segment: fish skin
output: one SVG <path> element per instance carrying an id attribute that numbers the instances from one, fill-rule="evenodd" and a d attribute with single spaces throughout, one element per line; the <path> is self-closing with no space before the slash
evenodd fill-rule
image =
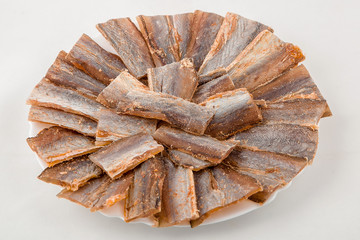
<path id="1" fill-rule="evenodd" d="M 212 166 L 215 164 L 208 161 L 200 159 L 195 157 L 190 154 L 174 149 L 168 149 L 168 152 L 169 158 L 174 164 L 182 166 L 182 167 L 189 168 L 193 171 L 198 171 L 205 168 Z"/>

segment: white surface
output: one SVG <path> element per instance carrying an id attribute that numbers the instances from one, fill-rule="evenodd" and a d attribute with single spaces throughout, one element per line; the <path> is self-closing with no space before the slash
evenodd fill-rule
<path id="1" fill-rule="evenodd" d="M 305 239 L 359 239 L 360 233 L 360 134 L 359 119 L 360 87 L 359 70 L 360 49 L 358 44 L 360 35 L 359 1 L 298 1 L 294 4 L 289 1 L 191 1 L 183 0 L 178 3 L 169 0 L 165 1 L 72 1 L 0 1 L 0 82 L 0 124 L 1 128 L 0 149 L 1 168 L 0 181 L 0 239 L 187 239 Z M 308 59 L 304 62 L 327 100 L 335 116 L 321 121 L 319 149 L 313 164 L 285 191 L 280 193 L 274 202 L 254 212 L 226 222 L 191 229 L 179 228 L 153 229 L 144 225 L 124 223 L 120 220 L 93 213 L 67 201 L 55 198 L 58 188 L 35 179 L 41 170 L 25 141 L 28 133 L 27 114 L 28 107 L 23 104 L 31 90 L 44 74 L 60 50 L 69 50 L 83 32 L 92 36 L 96 34 L 95 24 L 113 17 L 134 16 L 141 14 L 178 13 L 200 9 L 224 14 L 231 11 L 262 22 L 274 28 L 277 35 L 282 39 L 300 45 Z"/>

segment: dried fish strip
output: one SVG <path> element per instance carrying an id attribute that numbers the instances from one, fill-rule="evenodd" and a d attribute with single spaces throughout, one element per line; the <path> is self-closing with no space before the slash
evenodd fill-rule
<path id="1" fill-rule="evenodd" d="M 160 212 L 162 207 L 161 205 L 162 191 L 165 174 L 164 163 L 162 159 L 158 155 L 153 158 L 146 161 L 136 168 L 134 170 L 134 180 L 130 187 L 128 195 L 125 201 L 125 211 L 124 218 L 127 223 L 133 220 L 138 218 L 142 218 L 151 216 Z"/>
<path id="2" fill-rule="evenodd" d="M 124 96 L 118 105 L 117 112 L 147 118 L 162 120 L 182 129 L 185 131 L 200 135 L 204 133 L 206 128 L 214 115 L 214 111 L 205 107 L 187 101 L 183 99 L 166 94 L 143 90 L 132 90 Z"/>
<path id="3" fill-rule="evenodd" d="M 89 156 L 90 160 L 92 161 L 100 167 L 113 179 L 117 178 L 126 172 L 134 168 L 141 163 L 161 152 L 164 150 L 164 147 L 156 142 L 150 135 L 141 133 L 129 137 L 118 140 L 104 147 L 95 153 L 90 155 Z"/>
<path id="4" fill-rule="evenodd" d="M 119 56 L 118 56 L 107 51 L 101 47 L 93 40 L 87 35 L 83 34 L 73 47 L 69 53 L 67 54 L 66 59 L 72 63 L 78 68 L 83 70 L 95 78 L 107 85 L 122 71 L 126 69 L 125 65 L 124 65 Z"/>
<path id="5" fill-rule="evenodd" d="M 212 13 L 207 12 L 203 12 L 199 10 L 195 10 L 193 17 L 193 21 L 191 29 L 191 36 L 187 51 L 185 57 L 194 59 L 194 65 L 196 70 L 198 70 L 202 64 L 214 41 L 222 23 L 224 18 L 222 16 Z"/>
<path id="6" fill-rule="evenodd" d="M 198 171 L 200 170 L 214 165 L 214 163 L 204 160 L 202 160 L 191 155 L 192 154 L 185 153 L 181 151 L 173 149 L 169 149 L 168 151 L 169 159 L 177 165 L 179 165 L 183 167 L 189 168 L 194 171 Z"/>
<path id="7" fill-rule="evenodd" d="M 44 78 L 40 83 L 38 83 L 32 91 L 27 101 L 27 104 L 37 106 L 54 108 L 73 113 L 85 116 L 95 120 L 97 119 L 96 114 L 100 109 L 105 109 L 105 107 L 99 103 L 95 101 L 85 97 L 71 90 L 56 86 Z"/>
<path id="8" fill-rule="evenodd" d="M 49 167 L 53 166 L 61 162 L 68 160 L 72 158 L 96 151 L 99 147 L 95 146 L 93 138 L 91 138 L 70 130 L 55 126 L 53 127 L 47 128 L 39 132 L 37 136 L 28 138 L 27 141 L 28 144 L 34 152 L 36 152 L 40 159 L 46 162 Z"/>
<path id="9" fill-rule="evenodd" d="M 192 101 L 196 103 L 200 103 L 204 101 L 208 98 L 218 93 L 226 92 L 227 91 L 233 90 L 236 88 L 235 87 L 229 75 L 225 74 L 225 75 L 219 77 L 199 86 L 196 90 L 192 99 Z"/>
<path id="10" fill-rule="evenodd" d="M 128 93 L 130 90 L 135 89 L 143 89 L 147 90 L 149 88 L 134 77 L 128 72 L 126 71 L 122 71 L 110 84 L 110 85 L 105 88 L 99 95 L 97 99 L 97 101 L 106 106 L 110 108 L 112 108 L 116 109 L 117 105 L 121 98 L 121 95 Z"/>
<path id="11" fill-rule="evenodd" d="M 105 110 L 101 110 L 98 114 L 98 120 L 99 118 L 98 126 L 96 132 L 96 143 L 98 146 L 98 143 L 106 144 L 116 140 L 134 135 L 138 133 L 145 133 L 150 134 L 154 133 L 156 129 L 157 122 L 156 120 L 141 118 L 139 117 L 120 114 L 116 114 L 113 110 L 107 109 Z"/>
<path id="12" fill-rule="evenodd" d="M 195 157 L 214 163 L 219 163 L 229 155 L 236 145 L 237 142 L 233 141 L 220 141 L 216 139 L 206 135 L 200 136 L 190 134 L 178 129 L 163 125 L 159 128 L 156 131 L 153 135 L 153 138 L 169 147 L 191 154 Z"/>
<path id="13" fill-rule="evenodd" d="M 79 187 L 84 185 L 91 179 L 99 177 L 103 174 L 102 170 L 92 162 L 89 160 L 87 156 L 83 156 L 72 159 L 74 160 L 64 162 L 56 165 L 50 168 L 46 168 L 37 178 L 45 182 L 55 184 L 65 188 L 72 191 L 77 191 Z"/>
<path id="14" fill-rule="evenodd" d="M 193 13 L 182 13 L 184 14 L 179 14 L 168 16 L 170 22 L 173 27 L 174 35 L 175 42 L 178 49 L 179 58 L 184 59 L 190 42 L 191 36 L 191 30 L 193 19 Z"/>
<path id="15" fill-rule="evenodd" d="M 97 122 L 86 117 L 79 115 L 51 108 L 41 107 L 35 106 L 31 106 L 28 117 L 29 121 L 45 123 L 56 125 L 76 131 L 85 135 L 91 136 L 95 136 L 97 128 Z"/>
<path id="16" fill-rule="evenodd" d="M 120 178 L 113 180 L 105 174 L 102 177 L 91 180 L 77 191 L 72 191 L 65 189 L 60 192 L 57 196 L 60 198 L 64 198 L 88 208 L 92 211 L 96 211 L 110 207 L 120 200 L 125 199 L 130 185 L 133 181 L 133 172 L 129 172 Z"/>
<path id="17" fill-rule="evenodd" d="M 222 140 L 227 138 L 233 135 L 238 132 L 248 128 L 262 120 L 261 112 L 253 100 L 252 97 L 246 89 L 237 89 L 235 90 L 217 94 L 211 97 L 207 100 L 200 105 L 202 105 L 216 110 L 215 114 L 208 127 L 205 133 L 211 136 Z"/>
<path id="18" fill-rule="evenodd" d="M 197 208 L 193 173 L 190 169 L 180 166 L 176 166 L 169 159 L 165 157 L 164 160 L 166 172 L 166 176 L 164 182 L 162 197 L 162 201 L 161 212 L 159 215 L 159 220 L 161 228 L 162 227 L 175 225 L 181 223 L 185 223 L 195 219 L 199 217 Z"/>
<path id="19" fill-rule="evenodd" d="M 190 101 L 194 93 L 198 84 L 197 75 L 192 62 L 190 59 L 186 58 L 178 62 L 172 63 L 161 67 L 153 68 L 147 70 L 148 76 L 148 82 L 150 90 L 157 92 L 161 92 L 185 99 Z"/>
<path id="20" fill-rule="evenodd" d="M 253 150 L 257 150 L 273 152 L 301 158 L 306 158 L 310 163 L 313 159 L 316 152 L 318 140 L 318 132 L 307 127 L 289 124 L 263 124 L 241 132 L 237 133 L 234 138 L 240 142 L 237 147 Z"/>
<path id="21" fill-rule="evenodd" d="M 195 190 L 197 198 L 197 204 L 200 216 L 198 219 L 191 221 L 191 227 L 195 227 L 199 225 L 210 215 L 214 212 L 229 205 L 240 201 L 246 199 L 250 196 L 262 190 L 262 188 L 256 180 L 246 175 L 241 174 L 224 165 L 220 164 L 212 169 L 205 169 L 194 173 L 195 185 Z"/>
<path id="22" fill-rule="evenodd" d="M 46 74 L 46 78 L 50 80 L 54 84 L 64 87 L 69 88 L 87 97 L 92 99 L 96 99 L 97 95 L 107 86 L 102 83 L 88 75 L 84 72 L 76 67 L 65 59 L 67 52 L 61 51 L 58 55 L 55 61 L 51 66 Z"/>
<path id="23" fill-rule="evenodd" d="M 146 75 L 146 70 L 155 66 L 148 48 L 146 43 L 142 35 L 133 22 L 128 18 L 120 18 L 118 19 L 112 19 L 104 23 L 98 24 L 97 28 L 101 33 L 110 43 L 118 53 L 121 59 L 131 74 L 135 76 L 138 80 Z"/>
<path id="24" fill-rule="evenodd" d="M 199 71 L 200 78 L 208 78 L 219 73 L 225 68 L 225 69 L 232 64 L 246 47 L 258 34 L 264 30 L 268 30 L 272 32 L 273 30 L 267 26 L 255 21 L 248 19 L 236 14 L 228 12 L 225 17 L 220 28 L 215 40 L 201 67 Z"/>

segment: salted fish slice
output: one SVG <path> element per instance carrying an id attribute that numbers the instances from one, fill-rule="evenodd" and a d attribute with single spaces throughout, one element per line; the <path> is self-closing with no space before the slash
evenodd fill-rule
<path id="1" fill-rule="evenodd" d="M 195 189 L 193 173 L 191 169 L 176 165 L 165 156 L 164 160 L 166 172 L 166 177 L 165 177 L 162 195 L 162 201 L 161 212 L 159 215 L 159 223 L 160 227 L 170 226 L 175 225 L 181 223 L 189 223 L 189 221 L 195 219 L 199 217 L 196 201 Z"/>
<path id="2" fill-rule="evenodd" d="M 194 93 L 197 87 L 198 83 L 197 73 L 196 72 L 193 63 L 190 59 L 186 58 L 179 62 L 175 62 L 167 65 L 155 68 L 151 68 L 147 70 L 148 76 L 148 82 L 150 90 L 157 92 L 160 92 L 182 98 L 186 100 L 191 100 Z"/>
<path id="3" fill-rule="evenodd" d="M 199 10 L 195 10 L 193 17 L 193 21 L 191 29 L 191 36 L 187 51 L 185 57 L 194 59 L 194 65 L 196 70 L 198 70 L 203 62 L 213 43 L 219 30 L 224 18 L 221 16 L 214 13 L 204 12 Z"/>
<path id="4" fill-rule="evenodd" d="M 195 220 L 191 221 L 191 227 L 195 227 L 199 225 L 214 212 L 222 208 L 248 198 L 250 196 L 262 190 L 260 185 L 255 179 L 243 174 L 241 174 L 222 164 L 221 164 L 213 168 L 205 169 L 194 173 L 195 189 L 197 200 L 197 204 L 199 211 L 199 218 Z"/>
<path id="5" fill-rule="evenodd" d="M 89 118 L 79 115 L 51 108 L 35 106 L 31 106 L 28 117 L 29 121 L 45 123 L 56 125 L 73 130 L 88 136 L 95 136 L 97 129 L 97 122 Z"/>
<path id="6" fill-rule="evenodd" d="M 258 22 L 254 21 L 233 13 L 228 12 L 226 15 L 212 46 L 203 63 L 199 71 L 200 79 L 208 79 L 222 71 L 232 64 L 246 47 L 259 33 L 265 30 L 273 31 L 271 28 Z"/>
<path id="7" fill-rule="evenodd" d="M 95 120 L 97 120 L 96 113 L 100 110 L 105 108 L 104 106 L 97 102 L 81 95 L 74 91 L 57 86 L 51 83 L 44 77 L 35 87 L 32 91 L 27 101 L 27 104 L 36 106 L 47 107 L 58 109 L 68 112 L 85 116 Z"/>
<path id="8" fill-rule="evenodd" d="M 300 62 L 304 60 L 304 57 L 300 49 L 292 44 L 283 42 L 271 32 L 267 30 L 264 30 L 248 45 L 232 64 L 227 69 L 228 73 L 233 81 L 236 88 L 246 88 L 251 93 L 257 88 L 273 80 L 287 70 L 295 66 Z"/>
<path id="9" fill-rule="evenodd" d="M 161 201 L 162 195 L 163 184 L 165 176 L 165 172 L 164 163 L 161 157 L 158 155 L 146 161 L 134 169 L 134 180 L 130 187 L 128 195 L 125 201 L 125 211 L 124 218 L 127 223 L 138 218 L 142 218 L 149 217 L 160 212 L 162 207 Z"/>
<path id="10" fill-rule="evenodd" d="M 92 211 L 96 211 L 110 207 L 127 196 L 128 189 L 133 180 L 133 172 L 130 172 L 115 180 L 113 180 L 105 174 L 102 177 L 94 179 L 90 181 L 76 191 L 72 191 L 65 189 L 60 192 L 57 196 L 60 198 L 64 198 L 88 208 Z"/>
<path id="11" fill-rule="evenodd" d="M 53 166 L 61 162 L 66 161 L 72 158 L 90 153 L 96 151 L 99 147 L 94 144 L 95 141 L 91 138 L 70 130 L 56 126 L 44 129 L 38 133 L 35 137 L 31 137 L 27 139 L 27 142 L 33 151 L 36 152 L 40 159 L 46 162 L 49 167 Z"/>
<path id="12" fill-rule="evenodd" d="M 98 122 L 96 133 L 96 144 L 101 143 L 105 144 L 116 140 L 134 135 L 138 133 L 144 133 L 151 134 L 155 132 L 157 124 L 157 121 L 152 119 L 147 119 L 129 115 L 117 114 L 114 110 L 106 109 L 99 111 L 98 116 L 99 121 Z"/>
<path id="13" fill-rule="evenodd" d="M 288 124 L 262 124 L 242 132 L 237 133 L 233 138 L 241 142 L 236 147 L 256 150 L 267 151 L 302 158 L 306 158 L 310 163 L 313 159 L 316 152 L 318 141 L 318 131 L 304 126 Z"/>
<path id="14" fill-rule="evenodd" d="M 51 167 L 46 168 L 37 178 L 45 182 L 55 184 L 65 188 L 72 191 L 77 191 L 79 187 L 84 185 L 91 179 L 99 177 L 103 174 L 102 170 L 92 162 L 89 160 L 87 156 L 83 156 L 72 159 L 74 160 L 64 162 Z"/>
<path id="15" fill-rule="evenodd" d="M 164 147 L 156 142 L 150 135 L 141 133 L 134 135 L 118 140 L 102 148 L 94 154 L 89 155 L 89 159 L 100 167 L 113 179 L 118 178 L 126 172 L 134 168 L 141 163 L 161 152 L 164 150 Z"/>
<path id="16" fill-rule="evenodd" d="M 219 77 L 199 86 L 196 90 L 193 96 L 192 101 L 196 103 L 200 103 L 204 101 L 208 98 L 218 93 L 226 92 L 227 91 L 233 90 L 236 88 L 235 87 L 229 75 L 225 74 L 225 75 Z"/>
<path id="17" fill-rule="evenodd" d="M 173 128 L 169 126 L 164 125 L 159 128 L 156 131 L 153 135 L 154 139 L 167 146 L 193 155 L 195 157 L 217 164 L 227 157 L 234 148 L 238 142 L 232 141 L 221 141 L 206 135 L 200 136 L 195 135 L 188 133 L 176 128 Z"/>
<path id="18" fill-rule="evenodd" d="M 179 165 L 186 168 L 189 168 L 194 171 L 198 171 L 200 170 L 214 165 L 214 163 L 204 160 L 197 158 L 190 154 L 174 149 L 169 149 L 168 151 L 169 159 L 177 165 Z"/>
<path id="19" fill-rule="evenodd" d="M 55 61 L 48 70 L 46 74 L 46 78 L 50 80 L 54 84 L 68 88 L 69 88 L 87 97 L 92 99 L 96 99 L 97 95 L 107 86 L 99 81 L 93 78 L 81 70 L 75 67 L 73 64 L 66 60 L 67 52 L 61 51 L 58 55 Z"/>
<path id="20" fill-rule="evenodd" d="M 155 67 L 150 52 L 144 39 L 141 33 L 130 19 L 131 18 L 120 18 L 118 19 L 113 19 L 106 21 L 108 22 L 98 24 L 97 28 L 101 33 L 110 43 L 118 53 L 121 59 L 131 74 L 135 76 L 138 79 L 145 77 L 147 69 Z"/>
<path id="21" fill-rule="evenodd" d="M 204 133 L 206 128 L 214 115 L 214 111 L 205 107 L 190 102 L 183 99 L 166 94 L 143 90 L 132 90 L 127 93 L 119 103 L 116 112 L 148 118 L 162 120 L 182 129 L 185 131 L 200 135 Z"/>
<path id="22" fill-rule="evenodd" d="M 67 54 L 66 59 L 72 63 L 78 68 L 83 70 L 95 78 L 107 85 L 122 71 L 126 69 L 125 64 L 121 61 L 120 57 L 107 51 L 101 47 L 92 39 L 87 35 L 83 34 L 73 47 L 69 53 Z"/>
<path id="23" fill-rule="evenodd" d="M 191 29 L 193 21 L 193 18 L 194 14 L 192 13 L 182 13 L 184 14 L 179 14 L 171 15 L 168 17 L 170 22 L 173 27 L 174 38 L 178 49 L 179 58 L 184 59 L 190 42 L 191 36 Z"/>
<path id="24" fill-rule="evenodd" d="M 97 99 L 97 101 L 106 106 L 110 108 L 116 109 L 117 106 L 119 102 L 123 95 L 134 89 L 143 89 L 148 90 L 148 87 L 138 80 L 127 71 L 123 71 L 100 93 Z"/>
<path id="25" fill-rule="evenodd" d="M 211 97 L 202 103 L 200 104 L 212 109 L 216 110 L 215 114 L 209 125 L 205 132 L 207 134 L 211 136 L 222 140 L 227 138 L 233 135 L 238 132 L 248 128 L 262 120 L 262 116 L 260 110 L 254 102 L 252 97 L 246 89 L 237 89 L 235 90 L 217 94 Z"/>

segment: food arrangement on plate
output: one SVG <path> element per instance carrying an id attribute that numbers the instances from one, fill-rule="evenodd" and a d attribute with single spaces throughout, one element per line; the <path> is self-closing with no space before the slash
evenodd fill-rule
<path id="1" fill-rule="evenodd" d="M 26 103 L 30 105 L 29 121 L 52 124 L 27 140 L 29 146 L 47 166 L 39 176 L 40 180 L 61 186 L 63 189 L 57 196 L 79 204 L 93 211 L 103 210 L 121 206 L 124 220 L 128 222 L 146 219 L 155 227 L 182 225 L 198 226 L 213 214 L 245 201 L 251 201 L 260 205 L 267 202 L 278 190 L 284 187 L 314 160 L 318 142 L 318 126 L 320 118 L 332 115 L 328 105 L 304 65 L 298 65 L 305 58 L 298 47 L 280 40 L 268 26 L 233 13 L 227 13 L 225 17 L 212 13 L 197 10 L 193 13 L 137 17 L 138 28 L 129 18 L 112 19 L 96 27 L 115 50 L 117 54 L 107 51 L 84 33 L 68 53 L 61 51 L 43 79 L 33 89 Z"/>

